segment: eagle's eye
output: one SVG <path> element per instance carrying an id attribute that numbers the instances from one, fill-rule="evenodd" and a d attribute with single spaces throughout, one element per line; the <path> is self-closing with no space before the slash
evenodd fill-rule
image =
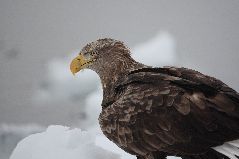
<path id="1" fill-rule="evenodd" d="M 92 55 L 88 52 L 87 52 L 83 54 L 84 58 L 88 60 L 90 60 L 91 56 Z"/>

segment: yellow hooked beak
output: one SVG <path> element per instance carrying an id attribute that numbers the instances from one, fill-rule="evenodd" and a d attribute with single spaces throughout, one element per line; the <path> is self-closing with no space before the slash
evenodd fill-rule
<path id="1" fill-rule="evenodd" d="M 73 75 L 74 75 L 82 69 L 85 68 L 88 62 L 87 61 L 82 54 L 80 54 L 75 58 L 73 59 L 70 65 L 70 69 Z"/>

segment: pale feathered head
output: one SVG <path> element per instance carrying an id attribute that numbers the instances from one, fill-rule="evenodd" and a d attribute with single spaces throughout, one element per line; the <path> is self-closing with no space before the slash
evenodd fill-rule
<path id="1" fill-rule="evenodd" d="M 122 64 L 127 59 L 132 59 L 130 55 L 130 53 L 129 49 L 125 46 L 123 42 L 116 40 L 108 38 L 104 38 L 106 39 L 100 39 L 96 41 L 90 43 L 83 47 L 78 56 L 72 60 L 70 67 L 71 72 L 74 74 L 85 68 L 91 69 L 97 72 L 101 69 L 106 69 L 111 63 L 115 65 L 115 64 L 119 65 L 121 61 Z"/>

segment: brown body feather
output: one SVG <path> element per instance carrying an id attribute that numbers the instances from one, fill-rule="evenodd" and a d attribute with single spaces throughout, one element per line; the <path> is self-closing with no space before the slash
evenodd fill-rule
<path id="1" fill-rule="evenodd" d="M 161 154 L 164 159 L 166 155 L 175 155 L 184 157 L 191 156 L 205 155 L 208 151 L 212 151 L 211 147 L 222 145 L 224 142 L 234 140 L 239 138 L 239 94 L 217 79 L 207 76 L 195 71 L 183 68 L 169 67 L 171 68 L 143 68 L 132 71 L 115 82 L 111 94 L 115 96 L 108 101 L 107 96 L 104 96 L 104 106 L 99 118 L 100 123 L 102 130 L 107 137 L 121 148 L 130 153 L 139 156 L 149 157 L 154 155 Z"/>

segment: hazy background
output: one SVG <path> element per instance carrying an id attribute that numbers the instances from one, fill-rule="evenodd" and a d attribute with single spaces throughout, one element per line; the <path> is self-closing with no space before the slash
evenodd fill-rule
<path id="1" fill-rule="evenodd" d="M 94 40 L 105 37 L 109 37 L 122 40 L 131 48 L 132 48 L 154 37 L 159 32 L 165 32 L 171 36 L 174 40 L 176 53 L 174 65 L 189 67 L 218 78 L 222 80 L 237 90 L 239 90 L 239 15 L 239 1 L 235 0 L 179 0 L 129 0 L 122 0 L 118 1 L 108 0 L 33 0 L 0 0 L 0 123 L 4 129 L 4 133 L 0 133 L 0 140 L 4 139 L 3 143 L 7 143 L 6 138 L 6 125 L 14 125 L 14 128 L 23 126 L 27 124 L 34 124 L 44 126 L 54 124 L 79 126 L 81 120 L 87 118 L 87 114 L 82 111 L 87 93 L 91 92 L 98 87 L 97 77 L 94 73 L 90 73 L 90 77 L 79 77 L 79 81 L 86 81 L 82 83 L 76 83 L 77 79 L 72 76 L 68 76 L 68 72 L 60 72 L 68 66 L 67 59 L 70 63 L 70 57 L 74 51 L 81 48 L 87 43 Z M 69 81 L 77 84 L 75 88 L 66 84 L 66 73 Z M 34 129 L 26 133 L 34 132 L 40 129 L 34 127 Z M 87 86 L 87 82 L 93 82 L 93 84 Z M 152 55 L 148 54 L 148 56 L 155 60 Z M 16 140 L 24 136 L 20 135 Z"/>

